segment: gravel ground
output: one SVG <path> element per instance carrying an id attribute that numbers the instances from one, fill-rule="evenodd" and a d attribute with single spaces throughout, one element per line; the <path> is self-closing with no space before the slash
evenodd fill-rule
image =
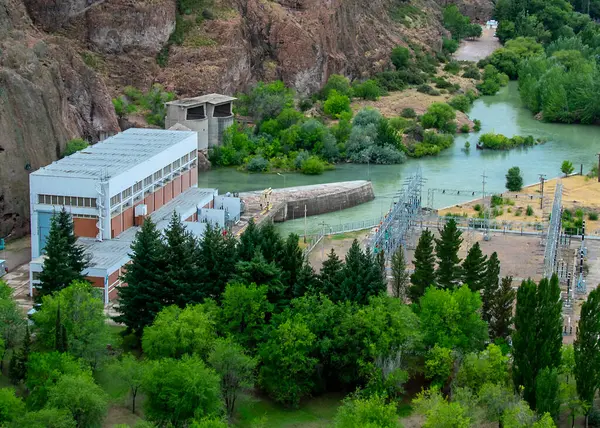
<path id="1" fill-rule="evenodd" d="M 476 62 L 488 56 L 497 49 L 501 48 L 501 45 L 498 39 L 494 37 L 495 29 L 488 29 L 483 27 L 482 37 L 474 40 L 463 40 L 458 50 L 454 55 L 454 59 L 461 61 L 472 61 Z"/>

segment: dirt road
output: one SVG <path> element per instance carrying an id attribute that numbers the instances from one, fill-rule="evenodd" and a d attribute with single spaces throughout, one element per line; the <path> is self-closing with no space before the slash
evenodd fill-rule
<path id="1" fill-rule="evenodd" d="M 455 60 L 472 61 L 476 62 L 488 56 L 501 46 L 499 40 L 494 35 L 496 30 L 492 28 L 488 29 L 483 26 L 483 32 L 481 38 L 473 40 L 463 40 L 458 50 L 454 55 Z"/>

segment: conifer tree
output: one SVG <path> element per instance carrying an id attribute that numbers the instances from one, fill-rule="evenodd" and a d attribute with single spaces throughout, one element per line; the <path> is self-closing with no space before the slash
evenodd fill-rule
<path id="1" fill-rule="evenodd" d="M 574 374 L 576 381 L 576 388 L 580 399 L 587 404 L 587 408 L 591 409 L 596 392 L 600 384 L 600 346 L 600 288 L 596 288 L 589 293 L 587 300 L 583 303 L 574 343 L 574 353 L 575 361 Z M 589 411 L 586 412 L 586 425 Z"/>
<path id="2" fill-rule="evenodd" d="M 284 283 L 289 290 L 293 290 L 294 287 L 298 280 L 299 273 L 303 267 L 304 261 L 303 253 L 298 244 L 299 236 L 292 233 L 288 235 L 288 236 L 283 247 L 280 259 L 278 261 L 282 270 L 282 279 Z"/>
<path id="3" fill-rule="evenodd" d="M 492 313 L 492 306 L 499 286 L 500 264 L 496 251 L 494 252 L 487 261 L 484 275 L 484 279 L 482 299 L 482 318 L 489 323 L 491 321 Z"/>
<path id="4" fill-rule="evenodd" d="M 76 238 L 73 232 L 73 224 L 69 214 L 64 209 L 59 212 L 54 214 L 51 220 L 50 230 L 46 240 L 46 244 L 43 250 L 46 256 L 43 262 L 43 270 L 40 274 L 40 281 L 41 283 L 36 296 L 37 301 L 41 301 L 42 297 L 64 289 L 74 281 L 84 279 L 82 272 L 88 267 L 88 260 L 82 247 L 76 244 Z"/>
<path id="5" fill-rule="evenodd" d="M 253 219 L 249 219 L 248 225 L 244 231 L 240 236 L 237 253 L 238 255 L 238 261 L 249 261 L 253 259 L 255 255 L 256 250 L 260 245 L 260 233 Z"/>
<path id="6" fill-rule="evenodd" d="M 515 331 L 512 336 L 513 341 L 513 379 L 515 388 L 524 387 L 523 398 L 529 403 L 532 408 L 535 408 L 535 379 L 538 374 L 536 337 L 537 333 L 537 324 L 536 320 L 537 312 L 537 292 L 535 282 L 528 280 L 522 283 L 517 292 L 517 300 L 515 316 Z"/>
<path id="7" fill-rule="evenodd" d="M 412 285 L 409 289 L 409 297 L 413 303 L 417 303 L 424 294 L 426 289 L 430 286 L 435 285 L 435 258 L 433 252 L 433 236 L 432 232 L 428 230 L 424 230 L 421 234 L 414 255 L 414 263 L 415 267 L 414 272 L 410 277 Z"/>
<path id="8" fill-rule="evenodd" d="M 549 280 L 545 278 L 540 281 L 537 291 L 537 328 L 538 332 L 536 336 L 537 344 L 537 360 L 539 365 L 539 369 L 559 367 L 561 359 L 562 337 L 562 307 L 561 294 L 558 276 L 554 273 Z"/>
<path id="9" fill-rule="evenodd" d="M 322 292 L 329 296 L 330 300 L 337 301 L 342 299 L 341 292 L 342 272 L 344 265 L 332 248 L 327 258 L 323 263 L 321 268 L 319 277 L 322 289 Z"/>
<path id="10" fill-rule="evenodd" d="M 305 262 L 302 267 L 298 273 L 296 281 L 293 288 L 293 293 L 294 297 L 301 297 L 307 294 L 318 292 L 319 288 L 319 279 L 311 265 L 309 263 Z"/>
<path id="11" fill-rule="evenodd" d="M 165 262 L 165 285 L 164 296 L 166 305 L 173 304 L 183 308 L 189 303 L 201 303 L 204 296 L 197 294 L 199 278 L 196 262 L 197 250 L 197 243 L 194 237 L 185 228 L 178 214 L 173 213 L 169 224 L 164 233 L 166 239 Z"/>
<path id="12" fill-rule="evenodd" d="M 463 239 L 461 238 L 462 232 L 458 230 L 457 225 L 454 219 L 450 219 L 440 232 L 440 238 L 435 238 L 436 248 L 436 253 L 438 266 L 436 272 L 436 278 L 438 287 L 452 290 L 457 286 L 461 276 L 461 270 L 459 264 L 461 260 L 458 256 L 458 252 L 462 243 Z"/>
<path id="13" fill-rule="evenodd" d="M 360 247 L 356 238 L 345 256 L 345 263 L 341 273 L 342 281 L 340 287 L 340 295 L 336 296 L 336 300 L 342 300 L 359 301 L 358 293 L 364 280 L 364 254 L 360 248 Z"/>
<path id="14" fill-rule="evenodd" d="M 486 261 L 487 257 L 483 255 L 478 241 L 469 250 L 467 255 L 462 264 L 462 280 L 464 284 L 467 284 L 472 291 L 478 291 L 484 288 L 484 276 L 486 269 Z"/>
<path id="15" fill-rule="evenodd" d="M 493 296 L 492 304 L 490 309 L 489 330 L 491 339 L 501 338 L 507 341 L 512 331 L 511 327 L 513 318 L 513 309 L 516 293 L 512 286 L 512 277 L 509 276 L 502 279 L 500 287 L 496 291 Z"/>
<path id="16" fill-rule="evenodd" d="M 378 296 L 387 291 L 387 283 L 385 277 L 385 259 L 383 256 L 383 252 L 379 252 L 375 257 L 369 247 L 362 254 L 362 267 L 364 274 L 362 278 L 362 282 L 358 283 L 356 301 L 362 304 L 367 304 L 371 296 Z"/>
<path id="17" fill-rule="evenodd" d="M 408 289 L 410 282 L 410 276 L 407 270 L 406 265 L 403 248 L 399 247 L 392 257 L 391 262 L 392 284 L 392 295 L 397 298 L 404 299 L 408 296 Z"/>
<path id="18" fill-rule="evenodd" d="M 116 310 L 121 314 L 115 317 L 115 321 L 126 325 L 128 330 L 141 337 L 144 328 L 152 323 L 155 317 L 167 303 L 164 295 L 167 288 L 165 284 L 165 247 L 161 240 L 161 235 L 150 218 L 146 218 L 132 245 L 130 254 L 131 262 L 124 267 L 125 272 L 122 276 L 123 283 L 127 284 L 119 288 L 119 305 Z"/>
<path id="19" fill-rule="evenodd" d="M 286 298 L 285 287 L 281 280 L 282 273 L 278 266 L 273 263 L 268 263 L 265 259 L 259 247 L 257 247 L 253 258 L 249 261 L 239 261 L 236 265 L 236 272 L 233 278 L 233 282 L 237 282 L 248 285 L 254 284 L 267 286 L 267 295 L 269 302 L 281 308 L 289 303 L 289 299 Z"/>
<path id="20" fill-rule="evenodd" d="M 261 225 L 258 231 L 259 244 L 264 257 L 268 263 L 274 262 L 278 262 L 284 250 L 284 244 L 280 235 L 275 228 L 273 222 L 268 221 Z"/>
<path id="21" fill-rule="evenodd" d="M 31 351 L 31 338 L 29 328 L 27 325 L 24 338 L 20 351 L 14 351 L 10 361 L 9 370 L 10 377 L 13 384 L 17 384 L 21 381 L 24 380 L 27 372 L 27 366 L 29 359 L 29 355 Z"/>
<path id="22" fill-rule="evenodd" d="M 196 296 L 192 296 L 191 300 L 199 302 L 206 298 L 212 298 L 220 302 L 221 296 L 225 289 L 227 284 L 235 273 L 235 267 L 237 260 L 236 240 L 231 236 L 223 234 L 222 230 L 207 224 L 202 239 L 199 244 L 197 265 L 199 273 L 198 275 L 199 283 L 195 289 Z"/>

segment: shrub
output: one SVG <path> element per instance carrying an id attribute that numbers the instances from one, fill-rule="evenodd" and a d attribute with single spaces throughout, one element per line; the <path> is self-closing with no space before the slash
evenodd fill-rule
<path id="1" fill-rule="evenodd" d="M 405 78 L 404 73 L 397 71 L 385 71 L 376 74 L 375 78 L 379 86 L 389 91 L 398 91 L 404 89 L 406 86 L 406 82 Z"/>
<path id="2" fill-rule="evenodd" d="M 447 53 L 451 54 L 457 51 L 459 46 L 459 44 L 457 40 L 443 38 L 442 43 L 442 50 Z"/>
<path id="3" fill-rule="evenodd" d="M 316 156 L 311 156 L 302 163 L 301 170 L 303 174 L 312 175 L 319 175 L 323 173 L 325 169 L 325 163 Z"/>
<path id="4" fill-rule="evenodd" d="M 410 60 L 410 52 L 408 48 L 400 46 L 398 46 L 392 50 L 391 55 L 391 61 L 397 70 L 405 69 L 409 64 Z"/>
<path id="5" fill-rule="evenodd" d="M 300 170 L 305 161 L 310 158 L 310 156 L 309 152 L 302 150 L 296 156 L 294 160 L 294 165 L 296 169 Z"/>
<path id="6" fill-rule="evenodd" d="M 451 130 L 451 125 L 456 117 L 456 113 L 452 107 L 445 103 L 433 103 L 428 108 L 426 112 L 421 119 L 421 123 L 424 128 L 436 128 L 440 130 Z M 454 128 L 456 128 L 455 124 Z"/>
<path id="7" fill-rule="evenodd" d="M 241 115 L 252 115 L 256 121 L 262 121 L 268 119 L 277 117 L 284 109 L 293 107 L 294 97 L 294 92 L 285 86 L 283 82 L 279 81 L 269 83 L 259 82 L 250 90 L 248 94 L 240 95 L 236 104 L 238 110 Z"/>
<path id="8" fill-rule="evenodd" d="M 493 95 L 497 93 L 501 86 L 505 86 L 508 82 L 508 77 L 505 73 L 501 73 L 492 65 L 486 65 L 484 71 L 483 82 L 477 86 L 481 93 L 485 95 Z"/>
<path id="9" fill-rule="evenodd" d="M 573 163 L 570 161 L 566 160 L 562 162 L 561 168 L 561 172 L 565 174 L 565 177 L 573 173 L 574 169 Z"/>
<path id="10" fill-rule="evenodd" d="M 418 86 L 417 91 L 423 93 L 435 96 L 440 95 L 440 92 L 436 90 L 430 86 L 426 84 L 422 84 Z"/>
<path id="11" fill-rule="evenodd" d="M 473 122 L 474 124 L 473 129 L 475 132 L 479 132 L 481 129 L 481 121 L 477 119 L 474 119 Z"/>
<path id="12" fill-rule="evenodd" d="M 84 140 L 80 138 L 76 138 L 71 140 L 67 142 L 65 150 L 63 154 L 63 156 L 69 156 L 77 152 L 78 151 L 82 150 L 89 146 L 89 144 Z"/>
<path id="13" fill-rule="evenodd" d="M 454 75 L 458 74 L 461 68 L 460 63 L 459 65 L 458 61 L 453 60 L 446 64 L 443 69 L 448 72 Z"/>
<path id="14" fill-rule="evenodd" d="M 480 212 L 482 208 L 480 204 L 475 204 L 473 208 L 475 211 Z"/>
<path id="15" fill-rule="evenodd" d="M 524 137 L 516 136 L 509 138 L 501 134 L 487 133 L 480 136 L 479 143 L 485 148 L 495 150 L 505 150 L 517 147 L 524 146 L 531 146 L 535 144 L 535 139 L 531 136 Z"/>
<path id="16" fill-rule="evenodd" d="M 453 84 L 449 82 L 442 78 L 438 77 L 434 77 L 433 79 L 432 77 L 432 82 L 434 82 L 437 88 L 442 89 L 447 89 L 453 87 Z"/>
<path id="17" fill-rule="evenodd" d="M 523 179 L 521 175 L 520 168 L 515 166 L 516 167 L 511 167 L 508 171 L 506 175 L 506 188 L 510 191 L 518 191 L 522 189 L 523 183 Z"/>
<path id="18" fill-rule="evenodd" d="M 323 108 L 325 113 L 326 114 L 332 117 L 338 117 L 342 112 L 346 112 L 351 111 L 350 106 L 350 101 L 349 97 L 338 92 L 338 91 L 334 89 L 329 92 L 328 97 L 324 104 Z"/>
<path id="19" fill-rule="evenodd" d="M 457 95 L 448 102 L 448 104 L 457 110 L 461 111 L 462 112 L 467 112 L 470 108 L 472 104 L 471 100 L 466 96 L 464 95 Z"/>
<path id="20" fill-rule="evenodd" d="M 360 83 L 354 85 L 354 95 L 360 98 L 367 100 L 377 100 L 382 94 L 381 88 L 375 80 L 370 79 Z"/>
<path id="21" fill-rule="evenodd" d="M 416 114 L 415 110 L 411 108 L 404 108 L 401 113 L 401 116 L 405 118 L 416 118 L 417 115 Z"/>
<path id="22" fill-rule="evenodd" d="M 248 163 L 246 167 L 247 170 L 251 172 L 264 172 L 268 169 L 269 165 L 269 162 L 261 156 L 259 155 L 254 157 L 248 162 Z"/>
<path id="23" fill-rule="evenodd" d="M 501 196 L 497 195 L 492 195 L 490 203 L 492 207 L 501 206 L 503 205 L 503 199 Z"/>
<path id="24" fill-rule="evenodd" d="M 591 221 L 597 221 L 598 219 L 598 213 L 594 212 L 589 212 L 588 215 L 588 219 Z"/>
<path id="25" fill-rule="evenodd" d="M 349 79 L 344 76 L 337 74 L 332 74 L 329 78 L 327 82 L 321 91 L 321 95 L 322 99 L 327 99 L 331 91 L 334 90 L 343 95 L 350 97 L 352 96 L 352 90 Z"/>
<path id="26" fill-rule="evenodd" d="M 471 65 L 466 67 L 464 72 L 462 75 L 462 77 L 474 79 L 478 80 L 481 78 L 481 74 L 479 70 L 476 66 Z"/>
<path id="27" fill-rule="evenodd" d="M 526 215 L 529 216 L 533 215 L 534 214 L 534 210 L 533 209 L 529 204 L 526 209 Z"/>
<path id="28" fill-rule="evenodd" d="M 460 131 L 463 133 L 468 133 L 470 132 L 470 128 L 468 124 L 464 124 L 460 127 Z"/>

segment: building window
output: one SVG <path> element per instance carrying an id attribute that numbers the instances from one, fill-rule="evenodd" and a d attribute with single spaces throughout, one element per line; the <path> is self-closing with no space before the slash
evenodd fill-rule
<path id="1" fill-rule="evenodd" d="M 146 187 L 152 184 L 152 175 L 149 176 L 144 179 L 144 187 Z"/>
<path id="2" fill-rule="evenodd" d="M 98 216 L 94 215 L 80 214 L 72 214 L 72 217 L 75 218 L 95 219 L 98 219 Z"/>
<path id="3" fill-rule="evenodd" d="M 187 155 L 185 155 L 181 158 L 181 162 L 182 164 L 186 164 L 188 162 L 189 156 L 190 155 L 185 154 Z"/>
<path id="4" fill-rule="evenodd" d="M 172 164 L 173 170 L 177 169 L 179 168 L 181 163 L 179 159 L 175 161 Z"/>
<path id="5" fill-rule="evenodd" d="M 35 281 L 41 280 L 40 279 L 40 273 L 42 272 L 32 272 L 32 280 Z"/>
<path id="6" fill-rule="evenodd" d="M 112 197 L 111 196 L 110 202 L 111 206 L 120 203 L 121 199 L 121 195 L 119 194 Z"/>
<path id="7" fill-rule="evenodd" d="M 154 181 L 157 181 L 162 178 L 162 171 L 158 171 L 154 173 Z"/>
<path id="8" fill-rule="evenodd" d="M 142 188 L 142 183 L 141 181 L 136 183 L 135 184 L 133 188 L 133 192 L 135 193 L 139 192 Z"/>
<path id="9" fill-rule="evenodd" d="M 123 200 L 131 196 L 132 194 L 132 189 L 130 188 L 126 189 L 121 193 L 122 200 Z"/>
<path id="10" fill-rule="evenodd" d="M 195 157 L 196 159 L 197 150 L 194 150 L 190 152 L 189 157 L 190 155 L 190 160 L 194 159 Z"/>
<path id="11" fill-rule="evenodd" d="M 166 175 L 170 173 L 171 171 L 171 165 L 169 165 L 163 168 L 163 174 Z"/>

